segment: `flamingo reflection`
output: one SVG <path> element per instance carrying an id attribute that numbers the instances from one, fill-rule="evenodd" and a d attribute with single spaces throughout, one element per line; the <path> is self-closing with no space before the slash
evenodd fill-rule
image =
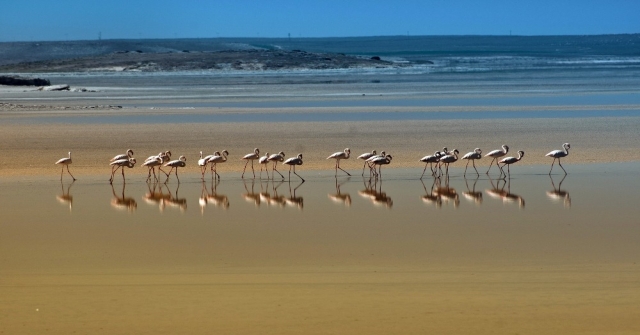
<path id="1" fill-rule="evenodd" d="M 445 185 L 443 186 L 440 185 L 441 181 L 441 178 L 437 178 L 438 181 L 437 186 L 433 192 L 442 199 L 443 203 L 447 203 L 452 202 L 454 206 L 454 208 L 458 208 L 460 204 L 459 195 L 455 189 L 449 186 L 449 177 L 447 172 L 444 177 L 445 181 Z"/>
<path id="2" fill-rule="evenodd" d="M 254 189 L 255 181 L 256 180 L 251 180 L 251 191 L 247 188 L 247 184 L 243 178 L 243 182 L 245 189 L 246 193 L 243 193 L 242 196 L 247 202 L 253 203 L 256 207 L 260 207 L 261 202 L 260 197 L 260 193 L 255 193 Z"/>
<path id="3" fill-rule="evenodd" d="M 180 183 L 176 184 L 176 189 L 173 195 L 169 187 L 169 186 L 165 184 L 168 191 L 168 197 L 163 197 L 160 206 L 162 212 L 166 207 L 177 208 L 184 213 L 187 208 L 187 202 L 186 198 L 179 198 L 179 191 Z"/>
<path id="4" fill-rule="evenodd" d="M 363 179 L 365 185 L 365 189 L 358 192 L 360 195 L 372 201 L 375 206 L 385 207 L 391 209 L 393 205 L 393 200 L 386 193 L 382 191 L 382 181 L 377 178 L 369 178 L 368 182 Z M 380 186 L 378 187 L 378 182 Z"/>
<path id="5" fill-rule="evenodd" d="M 563 201 L 564 207 L 569 208 L 571 207 L 571 199 L 568 191 L 561 189 L 563 182 L 568 175 L 565 174 L 559 183 L 557 189 L 552 177 L 550 175 L 550 179 L 553 187 L 553 190 L 545 192 L 552 201 L 556 202 Z"/>
<path id="6" fill-rule="evenodd" d="M 73 197 L 69 192 L 72 185 L 74 184 L 75 180 L 74 180 L 67 186 L 66 193 L 62 179 L 61 181 L 61 185 L 62 193 L 58 195 L 56 195 L 56 198 L 60 204 L 69 206 L 69 211 L 72 212 L 73 201 Z"/>
<path id="7" fill-rule="evenodd" d="M 465 180 L 465 184 L 467 188 L 467 191 L 463 192 L 463 196 L 468 200 L 475 203 L 477 205 L 481 205 L 483 200 L 483 196 L 481 191 L 477 191 L 475 190 L 476 184 L 479 178 L 480 177 L 476 177 L 473 183 L 473 186 L 470 190 L 469 187 L 468 182 L 466 178 L 464 178 Z"/>
<path id="8" fill-rule="evenodd" d="M 114 209 L 119 210 L 125 210 L 131 213 L 137 209 L 137 203 L 134 198 L 125 196 L 125 192 L 126 184 L 123 182 L 122 187 L 121 195 L 116 194 L 113 184 L 111 184 L 113 197 L 111 201 L 111 205 Z"/>
<path id="9" fill-rule="evenodd" d="M 305 181 L 302 181 L 294 188 L 292 193 L 291 185 L 291 181 L 288 182 L 289 186 L 289 196 L 288 198 L 284 198 L 285 203 L 289 206 L 298 208 L 298 209 L 302 210 L 304 205 L 303 199 L 304 198 L 300 196 L 296 196 L 296 190 L 300 187 L 301 187 L 304 182 Z"/>
<path id="10" fill-rule="evenodd" d="M 162 204 L 164 200 L 169 198 L 170 196 L 168 193 L 166 194 L 162 192 L 162 184 L 158 182 L 152 183 L 147 183 L 148 188 L 148 192 L 143 195 L 143 200 L 148 204 L 153 205 L 158 207 L 161 212 L 163 209 L 163 204 Z"/>
<path id="11" fill-rule="evenodd" d="M 349 193 L 341 193 L 340 189 L 341 185 L 349 181 L 351 177 L 348 177 L 347 179 L 340 183 L 338 183 L 338 179 L 336 177 L 335 180 L 336 193 L 333 194 L 329 193 L 328 196 L 332 201 L 339 204 L 343 204 L 347 207 L 351 207 L 351 197 Z"/>
<path id="12" fill-rule="evenodd" d="M 491 190 L 486 190 L 487 194 L 494 198 L 502 200 L 503 204 L 510 203 L 517 203 L 520 208 L 525 208 L 525 203 L 524 198 L 516 194 L 510 192 L 510 177 L 498 179 L 498 180 L 494 187 L 493 179 L 489 178 L 492 188 Z M 501 188 L 500 186 L 501 180 L 503 183 Z"/>
<path id="13" fill-rule="evenodd" d="M 272 182 L 272 192 L 266 200 L 270 207 L 271 206 L 277 206 L 283 208 L 284 208 L 286 204 L 285 197 L 281 195 L 278 194 L 278 188 L 285 182 L 282 180 L 277 183 L 276 182 Z"/>
<path id="14" fill-rule="evenodd" d="M 427 204 L 434 204 L 437 208 L 441 208 L 442 204 L 442 200 L 440 196 L 438 194 L 434 194 L 434 191 L 436 183 L 437 178 L 434 178 L 431 186 L 429 190 L 427 190 L 426 185 L 425 185 L 423 180 L 421 178 L 420 180 L 422 184 L 426 194 L 421 196 L 422 201 Z"/>
<path id="15" fill-rule="evenodd" d="M 202 188 L 201 197 L 199 198 L 199 202 L 201 209 L 201 214 L 205 213 L 204 212 L 204 208 L 209 204 L 213 204 L 215 207 L 219 207 L 225 209 L 229 208 L 229 201 L 227 196 L 222 194 L 217 193 L 217 187 L 221 180 L 216 179 L 215 181 L 212 181 L 211 192 L 207 191 L 206 182 L 202 181 Z"/>

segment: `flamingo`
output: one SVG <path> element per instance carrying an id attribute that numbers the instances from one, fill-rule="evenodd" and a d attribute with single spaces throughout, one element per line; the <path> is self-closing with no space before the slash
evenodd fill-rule
<path id="1" fill-rule="evenodd" d="M 243 173 L 241 177 L 242 179 L 246 170 L 247 165 L 251 160 L 253 176 L 255 178 L 254 164 L 253 162 L 254 160 L 258 160 L 260 158 L 259 153 L 259 149 L 255 148 L 253 153 L 248 154 L 242 157 L 241 159 L 246 161 L 243 172 Z"/>
<path id="2" fill-rule="evenodd" d="M 143 161 L 145 162 L 150 161 L 162 156 L 163 154 L 164 156 L 164 152 L 160 152 L 158 155 L 154 155 L 150 156 Z"/>
<path id="3" fill-rule="evenodd" d="M 562 168 L 565 173 L 565 175 L 567 174 L 566 170 L 563 168 L 560 162 L 560 158 L 568 156 L 570 147 L 570 143 L 565 143 L 561 146 L 563 146 L 564 150 L 556 150 L 552 151 L 545 155 L 546 156 L 555 158 L 554 159 L 550 168 L 549 175 L 550 175 L 554 165 L 554 164 L 557 158 L 558 161 L 558 165 Z"/>
<path id="4" fill-rule="evenodd" d="M 503 150 L 494 150 L 485 155 L 485 157 L 491 157 L 493 158 L 487 171 L 486 174 L 488 174 L 492 165 L 494 161 L 497 161 L 497 159 L 504 156 L 508 153 L 509 149 L 510 148 L 506 145 L 502 145 Z"/>
<path id="5" fill-rule="evenodd" d="M 206 172 L 206 167 L 208 163 L 208 159 L 211 157 L 213 157 L 213 155 L 210 155 L 205 158 L 203 157 L 203 153 L 204 152 L 200 151 L 200 157 L 197 163 L 201 170 L 202 177 L 201 178 L 204 182 L 204 175 Z"/>
<path id="6" fill-rule="evenodd" d="M 226 150 L 223 150 L 221 154 L 218 154 L 208 159 L 208 163 L 210 163 L 212 172 L 216 174 L 214 175 L 217 176 L 217 180 L 221 178 L 217 172 L 217 164 L 220 163 L 224 163 L 227 161 L 227 157 L 230 153 Z"/>
<path id="7" fill-rule="evenodd" d="M 281 151 L 277 154 L 273 154 L 268 157 L 268 161 L 272 161 L 273 162 L 272 173 L 272 179 L 274 178 L 274 174 L 273 171 L 274 171 L 280 174 L 283 180 L 284 180 L 284 176 L 277 170 L 276 165 L 277 167 L 277 162 L 283 162 L 285 158 L 285 153 Z M 268 170 L 267 173 L 268 175 Z"/>
<path id="8" fill-rule="evenodd" d="M 364 176 L 364 171 L 367 164 L 367 160 L 373 156 L 375 156 L 377 155 L 376 150 L 374 150 L 370 153 L 364 153 L 357 157 L 357 159 L 363 160 L 365 161 L 363 165 L 362 176 Z"/>
<path id="9" fill-rule="evenodd" d="M 161 152 L 157 155 L 149 156 L 149 157 L 145 159 L 142 166 L 144 166 L 148 167 L 148 176 L 147 181 L 151 180 L 150 179 L 151 173 L 153 172 L 155 178 L 155 166 L 156 166 L 154 162 L 160 159 L 160 166 L 162 165 L 162 161 L 163 157 L 166 154 L 163 152 Z"/>
<path id="10" fill-rule="evenodd" d="M 446 175 L 448 175 L 448 170 L 449 164 L 457 161 L 459 152 L 457 149 L 454 149 L 452 153 L 441 157 L 440 160 L 439 160 L 441 164 L 445 164 L 446 166 Z"/>
<path id="11" fill-rule="evenodd" d="M 305 180 L 295 172 L 295 167 L 296 165 L 300 165 L 304 164 L 302 159 L 303 157 L 301 153 L 296 156 L 298 157 L 293 157 L 286 160 L 283 164 L 289 165 L 290 166 L 289 175 L 289 181 L 290 179 L 291 169 L 293 166 L 293 173 L 295 174 L 304 182 Z"/>
<path id="12" fill-rule="evenodd" d="M 161 167 L 163 163 L 163 159 L 160 157 L 155 157 L 156 158 L 151 160 L 147 160 L 141 165 L 149 168 L 149 171 L 147 180 L 148 182 L 151 178 L 151 172 L 153 172 L 154 178 L 157 182 L 158 179 L 155 172 L 155 167 Z M 160 154 L 164 155 L 164 152 Z"/>
<path id="13" fill-rule="evenodd" d="M 381 169 L 382 165 L 387 165 L 391 163 L 392 157 L 391 155 L 387 155 L 383 157 L 379 157 L 375 159 L 371 162 L 373 164 L 374 168 L 374 174 L 375 172 L 375 165 L 378 165 L 379 167 L 379 171 L 378 175 L 379 175 L 381 179 Z"/>
<path id="14" fill-rule="evenodd" d="M 337 176 L 337 170 L 339 169 L 346 173 L 349 176 L 351 176 L 348 172 L 341 168 L 340 169 L 339 163 L 341 159 L 349 159 L 350 155 L 350 150 L 349 148 L 345 148 L 343 152 L 337 152 L 330 155 L 327 159 L 335 159 L 336 161 L 335 171 L 336 173 L 335 175 Z"/>
<path id="15" fill-rule="evenodd" d="M 171 168 L 166 179 L 165 184 L 169 181 L 169 177 L 174 168 L 176 169 L 175 172 L 176 178 L 178 179 L 178 183 L 179 183 L 178 170 L 179 167 L 185 167 L 186 165 L 186 157 L 184 156 L 180 156 L 178 160 L 174 160 L 167 163 L 163 165 L 166 167 L 171 167 Z"/>
<path id="16" fill-rule="evenodd" d="M 132 158 L 134 153 L 133 153 L 132 149 L 127 149 L 126 153 L 117 155 L 110 159 L 110 162 L 113 162 L 119 160 Z"/>
<path id="17" fill-rule="evenodd" d="M 62 181 L 63 171 L 64 173 L 64 168 L 66 165 L 67 171 L 74 181 L 76 180 L 74 176 L 69 172 L 69 167 L 68 169 L 69 164 L 72 164 L 71 153 L 72 152 L 68 152 L 68 157 L 66 157 L 62 158 L 55 162 L 56 165 L 62 165 L 61 176 L 60 180 Z"/>
<path id="18" fill-rule="evenodd" d="M 502 163 L 503 165 L 501 168 L 500 165 L 497 166 L 501 169 L 502 173 L 504 173 L 503 170 L 504 165 L 506 165 L 507 165 L 508 169 L 508 173 L 510 177 L 510 171 L 509 166 L 521 160 L 524 156 L 524 151 L 518 151 L 518 156 L 517 158 L 513 157 L 507 157 L 501 160 L 498 164 Z"/>
<path id="19" fill-rule="evenodd" d="M 264 154 L 266 155 L 260 157 L 258 161 L 261 167 L 260 174 L 260 179 L 263 167 L 264 165 L 265 171 L 267 171 L 267 178 L 268 176 L 268 171 L 266 165 L 268 164 L 269 160 L 268 161 L 269 157 L 270 157 L 268 152 Z"/>
<path id="20" fill-rule="evenodd" d="M 375 173 L 375 169 L 373 169 L 373 165 L 372 162 L 377 159 L 386 157 L 386 153 L 385 151 L 381 151 L 381 153 L 377 155 L 373 155 L 367 159 L 366 158 L 365 163 L 369 165 L 370 169 L 370 178 L 371 176 L 372 170 L 374 175 Z"/>
<path id="21" fill-rule="evenodd" d="M 466 172 L 468 167 L 468 163 L 471 162 L 478 176 L 479 176 L 479 174 L 475 166 L 475 160 L 483 158 L 482 157 L 482 150 L 479 148 L 475 148 L 473 152 L 470 152 L 464 155 L 461 159 L 468 160 L 468 161 L 465 168 L 464 176 L 466 176 Z"/>
<path id="22" fill-rule="evenodd" d="M 426 171 L 427 165 L 431 165 L 430 169 L 431 169 L 433 176 L 435 172 L 433 168 L 433 163 L 438 163 L 442 154 L 438 151 L 436 151 L 433 155 L 429 155 L 424 157 L 420 159 L 420 161 L 425 163 L 425 167 L 422 174 L 420 179 L 422 179 L 424 174 Z"/>
<path id="23" fill-rule="evenodd" d="M 130 158 L 126 159 L 121 159 L 111 162 L 110 165 L 112 165 L 112 174 L 110 179 L 109 181 L 111 185 L 116 171 L 121 168 L 123 178 L 123 182 L 127 182 L 126 181 L 124 174 L 124 167 L 133 168 L 136 163 L 136 159 L 134 158 Z"/>
<path id="24" fill-rule="evenodd" d="M 438 159 L 437 163 L 437 168 L 439 171 L 440 176 L 442 174 L 442 170 L 441 168 L 442 164 L 440 163 L 440 159 L 443 157 L 451 154 L 447 147 L 443 147 L 442 151 L 438 152 L 440 153 L 440 157 Z M 435 172 L 434 170 L 434 174 L 435 176 Z"/>

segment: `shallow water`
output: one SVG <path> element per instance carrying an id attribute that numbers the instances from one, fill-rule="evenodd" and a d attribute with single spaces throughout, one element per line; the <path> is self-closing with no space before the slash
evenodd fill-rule
<path id="1" fill-rule="evenodd" d="M 479 178 L 471 171 L 463 178 L 461 169 L 452 169 L 448 182 L 428 176 L 419 181 L 420 169 L 400 169 L 383 171 L 383 178 L 377 181 L 360 175 L 335 177 L 327 172 L 298 172 L 308 180 L 304 184 L 294 175 L 292 181 L 241 180 L 237 174 L 227 175 L 217 185 L 207 177 L 203 184 L 195 174 L 181 174 L 181 184 L 172 176 L 168 183 L 145 183 L 141 175 L 129 176 L 125 185 L 117 174 L 113 186 L 101 177 L 85 176 L 72 184 L 66 175 L 62 183 L 52 178 L 27 178 L 17 181 L 3 179 L 0 194 L 4 207 L 12 210 L 2 212 L 4 271 L 14 273 L 41 271 L 48 264 L 40 264 L 49 254 L 30 253 L 26 258 L 19 252 L 36 246 L 31 244 L 46 239 L 52 250 L 73 250 L 81 255 L 87 246 L 83 240 L 69 240 L 44 233 L 52 229 L 93 235 L 94 243 L 113 253 L 111 239 L 126 240 L 134 244 L 158 243 L 160 237 L 173 248 L 186 247 L 192 248 L 211 241 L 166 240 L 168 230 L 189 235 L 197 231 L 226 242 L 215 248 L 225 254 L 224 246 L 251 239 L 253 247 L 284 255 L 287 250 L 295 253 L 284 258 L 294 262 L 315 262 L 325 257 L 324 253 L 337 246 L 342 251 L 335 255 L 345 262 L 355 261 L 354 248 L 364 245 L 378 254 L 404 262 L 419 262 L 432 251 L 433 231 L 440 231 L 439 241 L 446 241 L 449 246 L 434 255 L 447 251 L 447 257 L 464 264 L 470 259 L 491 263 L 501 259 L 510 262 L 517 256 L 521 261 L 578 263 L 605 260 L 615 261 L 632 260 L 640 253 L 617 252 L 622 245 L 632 249 L 639 249 L 636 197 L 640 180 L 637 176 L 639 163 L 569 165 L 570 175 L 556 174 L 549 176 L 546 166 L 517 166 L 509 179 L 492 179 L 485 176 L 483 167 Z M 460 243 L 476 245 L 486 237 L 495 241 L 484 247 L 493 257 L 487 260 L 465 248 L 458 249 Z M 530 249 L 538 243 L 559 248 L 564 252 L 551 258 Z M 308 247 L 317 248 L 317 254 L 300 254 L 294 246 L 304 236 Z M 232 257 L 237 264 L 254 263 L 255 254 L 241 252 Z M 605 231 L 609 237 L 622 237 L 613 249 L 608 242 L 592 240 Z M 164 258 L 147 254 L 147 267 L 166 266 Z M 146 241 L 138 241 L 126 233 L 134 224 Z M 340 236 L 348 232 L 360 235 L 356 244 Z M 569 234 L 573 230 L 572 242 L 558 240 L 558 233 Z M 96 232 L 107 229 L 111 237 L 102 239 Z M 385 253 L 386 246 L 401 242 L 391 253 Z M 527 240 L 523 245 L 512 245 L 512 238 Z M 508 234 L 510 238 L 494 240 L 495 234 Z M 589 242 L 590 250 L 576 248 Z M 270 233 L 256 237 L 256 230 Z M 409 253 L 408 244 L 417 249 Z M 203 260 L 214 255 L 199 255 Z M 89 257 L 85 266 L 92 267 Z M 474 237 L 480 230 L 484 236 Z"/>
<path id="2" fill-rule="evenodd" d="M 298 171 L 308 181 L 271 182 L 241 178 L 227 173 L 217 186 L 209 180 L 203 184 L 195 173 L 182 173 L 179 185 L 174 177 L 166 184 L 147 184 L 140 175 L 129 176 L 126 186 L 118 177 L 111 187 L 104 176 L 84 176 L 75 182 L 49 177 L 3 178 L 0 182 L 0 197 L 4 211 L 0 211 L 0 297 L 0 320 L 5 330 L 12 333 L 31 332 L 68 333 L 79 328 L 94 333 L 200 333 L 209 331 L 258 333 L 266 322 L 274 328 L 266 333 L 320 333 L 316 325 L 331 318 L 333 326 L 322 326 L 323 331 L 332 327 L 366 333 L 415 332 L 422 330 L 446 331 L 453 328 L 469 334 L 479 327 L 495 334 L 495 327 L 529 333 L 552 332 L 571 333 L 619 331 L 636 332 L 640 327 L 635 316 L 640 296 L 640 223 L 637 218 L 638 163 L 567 165 L 570 175 L 548 175 L 548 166 L 515 166 L 511 178 L 503 181 L 487 178 L 482 167 L 480 177 L 462 178 L 462 168 L 452 168 L 450 179 L 433 188 L 434 178 L 418 179 L 422 169 L 389 169 L 377 183 L 361 176 L 335 178 L 331 172 Z M 413 322 L 396 322 L 409 317 Z"/>

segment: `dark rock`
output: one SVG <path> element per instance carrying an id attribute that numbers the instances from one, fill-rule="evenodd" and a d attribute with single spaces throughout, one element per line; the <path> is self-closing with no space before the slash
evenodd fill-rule
<path id="1" fill-rule="evenodd" d="M 37 78 L 27 78 L 16 76 L 0 76 L 0 85 L 21 86 L 46 86 L 50 85 L 50 81 L 45 79 Z"/>
<path id="2" fill-rule="evenodd" d="M 70 90 L 70 86 L 66 84 L 60 84 L 62 85 L 57 85 L 45 86 L 38 88 L 38 90 L 43 91 L 59 91 Z"/>
<path id="3" fill-rule="evenodd" d="M 379 61 L 382 59 L 378 56 L 374 56 L 370 58 L 372 59 L 370 60 L 374 60 Z"/>

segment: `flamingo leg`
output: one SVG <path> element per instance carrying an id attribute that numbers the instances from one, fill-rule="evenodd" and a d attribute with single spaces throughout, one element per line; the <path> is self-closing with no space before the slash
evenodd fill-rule
<path id="1" fill-rule="evenodd" d="M 68 165 L 66 166 L 67 170 L 67 171 L 72 178 L 74 182 L 76 179 L 71 173 L 70 173 Z"/>
<path id="2" fill-rule="evenodd" d="M 554 158 L 553 162 L 552 163 L 551 168 L 549 172 L 549 176 L 551 174 L 554 164 L 557 158 Z"/>
<path id="3" fill-rule="evenodd" d="M 127 183 L 126 182 L 124 171 L 125 170 L 123 166 L 121 169 L 121 173 L 123 178 L 123 183 Z"/>
<path id="4" fill-rule="evenodd" d="M 430 163 L 426 163 L 425 166 L 425 167 L 422 174 L 420 178 L 421 179 L 423 178 L 424 174 L 426 171 L 426 169 L 429 164 Z"/>
<path id="5" fill-rule="evenodd" d="M 158 168 L 158 169 L 164 173 L 164 174 L 168 176 L 168 175 L 164 170 L 163 171 L 159 165 Z"/>
<path id="6" fill-rule="evenodd" d="M 171 167 L 171 168 L 168 175 L 167 176 L 166 180 L 165 181 L 165 185 L 169 180 L 170 175 L 174 168 L 175 167 Z"/>
<path id="7" fill-rule="evenodd" d="M 241 178 L 244 178 L 244 174 L 246 170 L 246 168 L 249 162 L 249 160 L 247 160 L 244 167 L 243 171 L 243 175 L 242 173 Z M 253 162 L 251 159 L 252 163 L 252 167 L 253 166 Z"/>
<path id="8" fill-rule="evenodd" d="M 363 165 L 362 176 L 364 176 L 364 171 L 367 164 L 366 159 Z"/>
<path id="9" fill-rule="evenodd" d="M 299 175 L 295 172 L 295 166 L 294 164 L 293 169 L 294 174 L 298 176 L 302 181 L 303 182 L 305 182 L 305 179 L 304 179 Z"/>
<path id="10" fill-rule="evenodd" d="M 63 174 L 64 170 L 64 166 L 62 166 L 61 169 L 61 173 L 60 180 L 62 181 Z"/>
<path id="11" fill-rule="evenodd" d="M 178 175 L 178 168 L 176 167 L 175 171 L 175 175 L 178 181 L 179 184 L 180 182 Z M 176 197 L 177 195 L 177 190 L 176 192 Z"/>
<path id="12" fill-rule="evenodd" d="M 120 167 L 121 166 L 115 166 L 113 167 L 112 168 L 112 174 L 110 179 L 109 182 L 112 183 L 115 173 Z"/>
<path id="13" fill-rule="evenodd" d="M 558 163 L 559 165 L 565 173 L 566 176 L 567 173 L 565 169 L 564 169 L 560 162 L 560 158 L 558 158 Z"/>
<path id="14" fill-rule="evenodd" d="M 493 164 L 493 162 L 497 160 L 498 159 L 494 157 L 491 162 L 489 167 L 486 173 L 487 174 L 488 174 Z M 496 166 L 497 164 L 499 168 L 499 166 L 497 163 Z"/>
<path id="15" fill-rule="evenodd" d="M 220 177 L 218 173 L 217 172 L 217 165 L 216 163 L 213 170 L 218 180 L 220 179 Z"/>
<path id="16" fill-rule="evenodd" d="M 337 168 L 341 170 L 347 174 L 349 176 L 351 176 L 350 173 L 349 173 L 343 169 L 339 166 L 339 159 L 337 162 Z"/>
<path id="17" fill-rule="evenodd" d="M 464 176 L 466 176 L 466 172 L 468 167 L 468 165 L 471 160 L 468 160 L 467 165 L 466 163 L 465 169 Z"/>
<path id="18" fill-rule="evenodd" d="M 284 176 L 277 170 L 276 165 L 277 167 L 277 163 L 278 162 L 274 161 L 273 170 L 274 171 L 278 173 L 280 176 L 281 174 L 281 176 L 284 181 Z M 272 178 L 274 178 L 273 171 L 272 173 Z M 294 169 L 295 171 L 295 168 Z"/>
<path id="19" fill-rule="evenodd" d="M 255 179 L 255 175 L 254 164 L 254 160 L 251 160 L 252 165 L 251 163 L 252 170 L 253 176 L 254 180 Z"/>

